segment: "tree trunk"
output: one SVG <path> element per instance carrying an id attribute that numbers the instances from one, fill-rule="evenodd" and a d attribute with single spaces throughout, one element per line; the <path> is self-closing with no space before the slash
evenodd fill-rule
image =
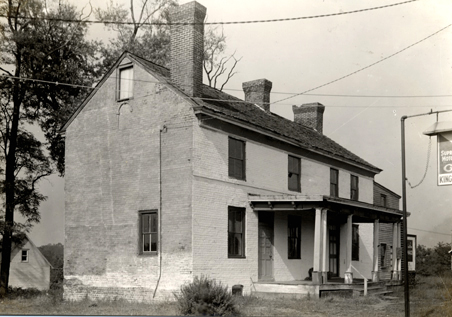
<path id="1" fill-rule="evenodd" d="M 15 79 L 13 94 L 13 112 L 11 128 L 9 139 L 9 146 L 6 159 L 5 178 L 5 201 L 6 205 L 5 214 L 5 226 L 3 234 L 2 251 L 0 279 L 0 297 L 4 297 L 8 292 L 12 245 L 12 238 L 14 222 L 15 196 L 15 173 L 17 140 L 21 99 L 19 96 L 20 83 L 18 79 Z M 16 78 L 20 77 L 21 61 L 20 49 L 18 47 L 16 58 L 16 67 L 15 74 Z"/>

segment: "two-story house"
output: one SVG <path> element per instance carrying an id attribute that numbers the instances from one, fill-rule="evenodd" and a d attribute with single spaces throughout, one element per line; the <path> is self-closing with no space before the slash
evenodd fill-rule
<path id="1" fill-rule="evenodd" d="M 342 278 L 344 283 L 351 283 L 358 272 L 368 278 L 379 280 L 380 224 L 387 223 L 393 237 L 398 237 L 401 214 L 397 207 L 374 204 L 374 178 L 381 170 L 336 143 L 322 133 L 324 106 L 317 103 L 293 107 L 294 121 L 276 115 L 269 110 L 271 82 L 263 79 L 243 83 L 244 101 L 202 84 L 203 26 L 206 9 L 197 2 L 189 2 L 171 12 L 171 62 L 168 69 L 127 52 L 123 54 L 63 127 L 66 143 L 65 204 L 65 299 L 77 299 L 85 297 L 119 297 L 139 301 L 172 297 L 182 284 L 193 280 L 194 276 L 206 275 L 228 285 L 242 285 L 245 293 L 253 292 L 257 284 L 284 281 L 303 281 L 311 274 L 304 291 L 316 294 L 335 277 Z M 392 268 L 397 269 L 396 257 L 389 256 Z"/>

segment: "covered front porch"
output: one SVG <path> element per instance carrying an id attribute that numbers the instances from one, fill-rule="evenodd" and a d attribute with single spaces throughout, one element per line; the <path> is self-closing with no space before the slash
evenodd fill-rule
<path id="1" fill-rule="evenodd" d="M 380 263 L 383 259 L 380 250 L 380 223 L 388 223 L 392 228 L 392 245 L 390 251 L 391 280 L 400 281 L 401 261 L 396 251 L 400 246 L 400 225 L 401 213 L 397 210 L 351 200 L 327 196 L 277 195 L 249 195 L 249 203 L 259 217 L 258 258 L 258 281 L 252 282 L 256 292 L 272 292 L 276 289 L 283 293 L 305 294 L 309 293 L 319 295 L 325 291 L 358 289 L 369 280 L 376 285 L 380 285 Z"/>

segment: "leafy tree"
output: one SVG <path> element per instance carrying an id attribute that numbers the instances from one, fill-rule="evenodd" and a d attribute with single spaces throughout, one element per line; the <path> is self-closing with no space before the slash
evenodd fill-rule
<path id="1" fill-rule="evenodd" d="M 422 245 L 418 245 L 416 252 L 416 270 L 418 274 L 429 276 L 432 275 L 439 275 L 445 273 L 446 271 L 450 271 L 451 265 L 451 257 L 448 253 L 451 249 L 451 244 L 440 242 L 433 248 L 428 248 Z"/>
<path id="2" fill-rule="evenodd" d="M 64 252 L 64 246 L 60 243 L 56 244 L 49 244 L 38 247 L 41 252 L 51 264 L 53 268 L 51 271 L 51 275 L 50 278 L 52 286 L 56 284 L 62 283 L 63 279 Z"/>
<path id="3" fill-rule="evenodd" d="M 88 87 L 100 68 L 87 56 L 95 56 L 95 45 L 85 40 L 87 26 L 83 23 L 70 23 L 53 20 L 59 18 L 70 20 L 82 18 L 69 4 L 60 4 L 57 9 L 49 10 L 41 0 L 8 0 L 0 3 L 0 13 L 7 18 L 0 25 L 0 148 L 1 175 L 0 187 L 2 205 L 0 211 L 4 216 L 0 223 L 2 242 L 2 256 L 0 278 L 0 296 L 4 296 L 8 289 L 12 234 L 25 231 L 40 220 L 39 205 L 46 197 L 37 191 L 37 183 L 57 169 L 61 176 L 64 172 L 64 141 L 57 131 L 73 111 L 75 106 L 89 90 Z M 39 126 L 44 134 L 46 142 L 41 142 L 28 130 L 31 126 L 34 130 Z M 14 221 L 14 211 L 18 212 L 27 220 L 22 224 Z M 72 84 L 58 86 L 57 82 Z"/>

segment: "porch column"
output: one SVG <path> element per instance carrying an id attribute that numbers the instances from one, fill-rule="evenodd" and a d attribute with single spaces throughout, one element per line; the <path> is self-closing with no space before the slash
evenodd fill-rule
<path id="1" fill-rule="evenodd" d="M 378 262 L 379 254 L 379 227 L 380 229 L 379 223 L 379 219 L 374 220 L 374 228 L 373 237 L 374 241 L 373 246 L 373 264 L 372 279 L 374 282 L 378 282 L 379 280 Z"/>
<path id="2" fill-rule="evenodd" d="M 347 219 L 346 236 L 346 256 L 345 267 L 347 268 L 345 274 L 345 283 L 348 284 L 352 284 L 353 282 L 353 276 L 351 264 L 352 260 L 352 234 L 353 226 L 352 219 L 353 215 L 349 215 Z"/>
<path id="3" fill-rule="evenodd" d="M 402 224 L 400 221 L 397 225 L 397 247 L 401 247 L 402 231 L 402 227 L 401 229 Z M 402 280 L 402 261 L 401 257 L 397 259 L 397 271 L 399 279 L 400 280 Z"/>
<path id="4" fill-rule="evenodd" d="M 398 239 L 398 225 L 397 223 L 393 223 L 393 232 L 392 251 L 392 275 L 391 279 L 394 280 L 398 281 L 399 280 L 399 276 L 397 268 L 397 259 Z"/>
<path id="5" fill-rule="evenodd" d="M 321 283 L 325 284 L 327 281 L 327 275 L 329 270 L 327 266 L 328 255 L 327 252 L 328 248 L 327 247 L 327 209 L 322 209 L 322 225 L 321 223 L 322 229 L 322 269 L 321 267 L 323 282 Z"/>
<path id="6" fill-rule="evenodd" d="M 313 263 L 313 267 L 312 280 L 314 284 L 321 284 L 322 281 L 321 276 L 320 266 L 321 260 L 321 252 L 322 244 L 321 240 L 322 236 L 322 225 L 321 227 L 322 209 L 317 207 L 315 210 L 315 217 L 314 240 L 314 246 Z"/>

